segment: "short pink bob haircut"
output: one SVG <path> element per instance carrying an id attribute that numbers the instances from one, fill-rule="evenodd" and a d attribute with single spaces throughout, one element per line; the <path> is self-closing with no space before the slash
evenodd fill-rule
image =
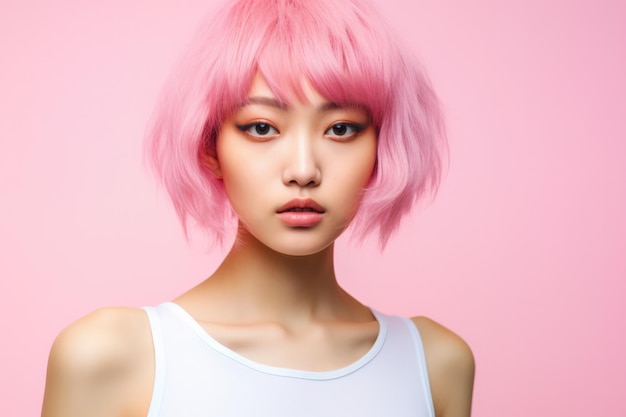
<path id="1" fill-rule="evenodd" d="M 375 231 L 383 248 L 403 217 L 417 201 L 430 192 L 434 193 L 439 185 L 446 142 L 439 102 L 427 78 L 419 66 L 399 45 L 376 9 L 367 0 L 236 0 L 230 2 L 202 26 L 186 54 L 167 82 L 147 132 L 146 155 L 169 194 L 186 232 L 191 220 L 219 243 L 233 229 L 234 215 L 221 181 L 201 162 L 203 152 L 215 156 L 216 140 L 223 121 L 246 99 L 254 76 L 259 72 L 278 99 L 286 102 L 303 99 L 302 80 L 304 76 L 324 98 L 341 105 L 359 105 L 367 109 L 378 132 L 377 163 L 370 182 L 362 197 L 359 210 L 352 224 L 354 237 L 362 237 Z"/>

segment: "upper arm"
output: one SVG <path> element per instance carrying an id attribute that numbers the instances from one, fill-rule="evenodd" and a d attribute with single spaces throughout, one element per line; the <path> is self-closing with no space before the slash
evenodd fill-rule
<path id="1" fill-rule="evenodd" d="M 107 416 L 118 416 L 127 415 L 130 409 L 136 408 L 132 402 L 140 400 L 151 394 L 147 390 L 153 371 L 152 349 L 148 323 L 144 312 L 138 309 L 110 308 L 97 311 L 85 317 L 63 330 L 55 340 L 50 353 L 42 413 L 42 417 Z"/>
<path id="2" fill-rule="evenodd" d="M 420 332 L 424 346 L 429 378 L 433 400 L 437 417 L 469 417 L 471 412 L 471 405 L 475 367 L 474 357 L 469 347 L 462 338 L 432 320 L 422 317 L 412 319 Z"/>

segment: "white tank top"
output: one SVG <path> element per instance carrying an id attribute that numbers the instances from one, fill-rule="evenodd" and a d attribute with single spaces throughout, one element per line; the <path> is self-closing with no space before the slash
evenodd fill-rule
<path id="1" fill-rule="evenodd" d="M 315 372 L 269 366 L 245 358 L 216 341 L 183 309 L 175 303 L 168 302 L 155 307 L 145 307 L 151 325 L 156 363 L 155 382 L 148 417 L 410 417 L 434 417 L 434 413 L 422 344 L 419 333 L 411 320 L 372 312 L 379 323 L 379 333 L 371 349 L 357 361 L 345 367 L 331 371 Z"/>

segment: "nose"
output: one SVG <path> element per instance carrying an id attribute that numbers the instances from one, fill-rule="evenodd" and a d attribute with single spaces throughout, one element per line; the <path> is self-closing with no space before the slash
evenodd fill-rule
<path id="1" fill-rule="evenodd" d="M 313 187 L 318 186 L 321 182 L 321 172 L 319 164 L 319 159 L 315 147 L 314 141 L 308 134 L 302 134 L 295 137 L 287 138 L 286 145 L 286 159 L 285 168 L 283 174 L 283 182 L 287 185 L 296 185 L 302 187 Z"/>

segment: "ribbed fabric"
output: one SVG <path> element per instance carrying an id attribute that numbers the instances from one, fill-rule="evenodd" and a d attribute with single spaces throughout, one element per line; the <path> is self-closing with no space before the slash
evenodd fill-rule
<path id="1" fill-rule="evenodd" d="M 373 312 L 379 323 L 379 334 L 371 349 L 362 357 L 346 367 L 326 372 L 305 371 L 264 365 L 245 358 L 216 341 L 186 311 L 176 304 L 170 302 L 154 307 L 145 307 L 151 326 L 155 353 L 156 369 L 153 395 L 148 417 L 385 417 L 434 417 L 434 413 L 421 338 L 415 326 L 409 319 Z"/>

